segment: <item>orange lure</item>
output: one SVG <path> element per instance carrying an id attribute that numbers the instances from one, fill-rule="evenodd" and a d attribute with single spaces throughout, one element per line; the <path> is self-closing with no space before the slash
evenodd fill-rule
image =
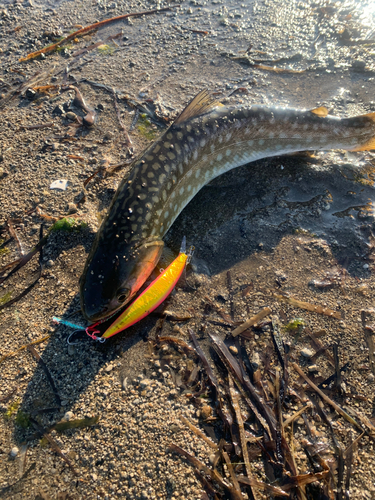
<path id="1" fill-rule="evenodd" d="M 179 279 L 186 265 L 190 261 L 193 251 L 193 246 L 189 250 L 187 254 L 186 249 L 186 239 L 184 237 L 179 254 L 175 260 L 169 265 L 159 277 L 155 279 L 133 303 L 120 315 L 104 333 L 101 338 L 108 338 L 122 331 L 136 323 L 145 317 L 158 307 L 168 296 L 172 291 Z"/>

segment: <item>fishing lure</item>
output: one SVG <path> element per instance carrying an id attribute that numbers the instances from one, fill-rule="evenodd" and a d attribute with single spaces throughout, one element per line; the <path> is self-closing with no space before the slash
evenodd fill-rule
<path id="1" fill-rule="evenodd" d="M 169 295 L 177 283 L 186 265 L 190 262 L 194 250 L 194 246 L 189 248 L 188 252 L 186 252 L 186 239 L 184 236 L 181 246 L 179 255 L 144 291 L 110 326 L 100 338 L 94 335 L 100 331 L 89 331 L 99 323 L 97 323 L 87 328 L 85 332 L 95 340 L 106 339 L 128 328 L 141 320 L 157 308 Z"/>

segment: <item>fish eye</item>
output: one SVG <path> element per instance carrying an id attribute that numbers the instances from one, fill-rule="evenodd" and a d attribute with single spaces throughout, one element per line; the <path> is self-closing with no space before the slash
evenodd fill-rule
<path id="1" fill-rule="evenodd" d="M 127 288 L 122 288 L 117 291 L 117 300 L 122 303 L 123 302 L 127 299 L 130 293 L 130 290 Z"/>

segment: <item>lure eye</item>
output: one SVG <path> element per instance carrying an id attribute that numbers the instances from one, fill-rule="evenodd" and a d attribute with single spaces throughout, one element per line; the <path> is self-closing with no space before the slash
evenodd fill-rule
<path id="1" fill-rule="evenodd" d="M 123 302 L 127 299 L 130 293 L 130 290 L 127 288 L 122 288 L 118 290 L 117 295 L 117 300 L 122 303 Z"/>

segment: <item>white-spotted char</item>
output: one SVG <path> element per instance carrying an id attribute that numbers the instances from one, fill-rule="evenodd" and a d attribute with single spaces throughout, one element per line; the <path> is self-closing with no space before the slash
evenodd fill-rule
<path id="1" fill-rule="evenodd" d="M 300 151 L 342 149 L 357 151 L 375 149 L 375 113 L 349 118 L 338 118 L 328 115 L 326 108 L 322 107 L 307 111 L 279 108 L 223 106 L 208 95 L 206 90 L 198 94 L 177 119 L 134 163 L 129 176 L 122 181 L 113 199 L 107 215 L 99 230 L 85 266 L 80 286 L 82 312 L 89 321 L 97 321 L 111 315 L 129 301 L 143 284 L 158 262 L 163 246 L 163 237 L 182 210 L 201 188 L 216 177 L 234 168 L 262 158 Z"/>

